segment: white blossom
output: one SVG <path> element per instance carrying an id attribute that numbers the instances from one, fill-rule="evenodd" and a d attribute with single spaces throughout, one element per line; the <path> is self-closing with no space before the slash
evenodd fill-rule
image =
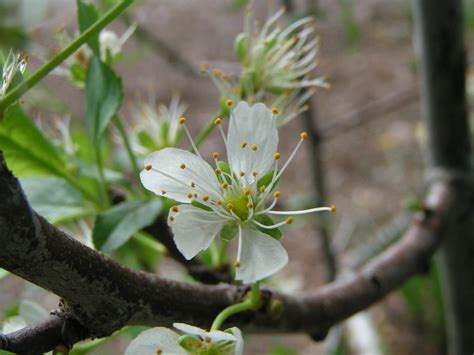
<path id="1" fill-rule="evenodd" d="M 125 351 L 125 355 L 171 355 L 188 354 L 201 355 L 210 354 L 233 355 L 243 355 L 243 339 L 240 330 L 234 327 L 224 331 L 206 331 L 200 328 L 181 323 L 172 324 L 181 334 L 167 328 L 161 327 L 154 328 L 144 331 L 136 338 L 131 343 Z"/>
<path id="2" fill-rule="evenodd" d="M 2 59 L 1 69 L 0 92 L 0 97 L 5 96 L 8 90 L 12 88 L 12 85 L 19 76 L 21 77 L 25 71 L 28 61 L 28 57 L 20 53 L 16 53 L 12 51 L 10 51 L 7 57 Z"/>
<path id="3" fill-rule="evenodd" d="M 252 283 L 274 274 L 287 264 L 288 256 L 280 242 L 281 234 L 279 227 L 293 222 L 293 218 L 289 217 L 282 221 L 274 223 L 269 216 L 304 214 L 320 211 L 332 211 L 335 207 L 324 207 L 298 211 L 278 211 L 273 209 L 282 193 L 274 190 L 279 179 L 307 136 L 306 132 L 301 133 L 299 141 L 286 163 L 279 169 L 278 136 L 276 121 L 277 109 L 269 110 L 263 103 L 250 106 L 245 102 L 240 102 L 231 115 L 227 138 L 221 126 L 221 119 L 217 118 L 215 122 L 221 132 L 227 151 L 228 164 L 218 161 L 220 155 L 217 151 L 212 154 L 215 164 L 215 169 L 201 157 L 185 125 L 185 118 L 181 118 L 180 122 L 191 141 L 196 154 L 176 148 L 167 148 L 154 152 L 145 159 L 145 168 L 140 175 L 143 186 L 158 195 L 168 197 L 182 203 L 171 208 L 168 221 L 174 236 L 174 240 L 178 248 L 187 259 L 191 259 L 200 252 L 208 248 L 218 234 L 226 240 L 238 237 L 238 249 L 235 263 L 236 271 L 236 279 L 246 283 Z"/>

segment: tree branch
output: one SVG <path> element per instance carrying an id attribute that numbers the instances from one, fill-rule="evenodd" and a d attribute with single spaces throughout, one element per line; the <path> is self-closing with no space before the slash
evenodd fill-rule
<path id="1" fill-rule="evenodd" d="M 151 274 L 128 269 L 98 252 L 87 247 L 50 224 L 30 208 L 18 181 L 8 169 L 2 155 L 0 155 L 0 241 L 0 266 L 21 277 L 64 298 L 64 304 L 61 308 L 64 318 L 76 320 L 93 337 L 107 336 L 126 325 L 168 326 L 177 321 L 208 327 L 216 315 L 224 308 L 241 300 L 245 293 L 243 289 L 229 285 L 212 286 L 187 284 L 164 279 Z M 269 290 L 263 292 L 264 301 L 261 310 L 235 315 L 229 322 L 250 331 L 269 332 L 305 332 L 317 339 L 323 339 L 331 326 L 376 302 L 416 273 L 426 271 L 431 257 L 441 240 L 448 222 L 459 219 L 465 209 L 465 183 L 462 179 L 436 183 L 429 192 L 425 212 L 418 215 L 414 223 L 402 240 L 360 271 L 348 278 L 300 295 L 286 295 Z M 27 327 L 24 334 L 38 334 L 38 328 Z M 17 332 L 3 337 L 10 344 L 12 337 L 17 337 Z M 58 329 L 61 325 L 55 322 L 52 327 Z"/>

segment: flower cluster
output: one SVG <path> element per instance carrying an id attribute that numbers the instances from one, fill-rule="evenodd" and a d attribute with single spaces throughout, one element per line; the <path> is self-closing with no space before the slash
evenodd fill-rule
<path id="1" fill-rule="evenodd" d="M 246 283 L 252 283 L 272 275 L 285 266 L 288 260 L 287 253 L 279 241 L 282 236 L 279 227 L 293 222 L 291 215 L 303 214 L 321 211 L 333 211 L 335 207 L 323 207 L 297 211 L 280 211 L 274 209 L 281 195 L 280 191 L 275 190 L 277 183 L 307 136 L 305 132 L 301 133 L 299 141 L 287 161 L 279 168 L 280 154 L 277 150 L 278 142 L 278 133 L 276 125 L 277 108 L 270 110 L 263 103 L 250 106 L 245 102 L 240 102 L 231 114 L 227 138 L 221 126 L 222 121 L 219 117 L 214 121 L 221 133 L 226 147 L 228 164 L 219 160 L 220 154 L 215 151 L 212 155 L 215 164 L 214 168 L 204 160 L 198 151 L 186 127 L 184 116 L 179 120 L 190 140 L 196 154 L 176 148 L 166 148 L 153 153 L 145 159 L 145 168 L 140 175 L 143 186 L 158 195 L 168 197 L 182 204 L 171 207 L 168 222 L 174 235 L 174 240 L 178 248 L 187 259 L 191 259 L 203 250 L 207 249 L 217 235 L 226 240 L 238 238 L 238 249 L 235 263 L 236 279 Z M 281 216 L 291 216 L 274 224 L 270 215 Z"/>
<path id="2" fill-rule="evenodd" d="M 9 89 L 10 89 L 17 83 L 21 82 L 24 73 L 28 62 L 28 57 L 20 53 L 16 53 L 12 51 L 10 51 L 7 57 L 2 59 L 2 63 L 0 66 L 0 73 L 1 77 L 0 86 L 0 97 L 5 96 Z"/>
<path id="3" fill-rule="evenodd" d="M 243 353 L 243 339 L 240 330 L 236 327 L 223 331 L 216 330 L 208 332 L 200 328 L 181 323 L 176 323 L 172 326 L 183 334 L 181 335 L 167 328 L 159 327 L 150 329 L 143 332 L 136 338 L 131 343 L 126 350 L 125 355 L 167 355 L 192 354 L 196 355 L 203 354 L 240 355 Z"/>
<path id="4" fill-rule="evenodd" d="M 153 151 L 164 148 L 177 145 L 182 135 L 182 129 L 180 128 L 179 119 L 185 113 L 187 106 L 181 103 L 178 96 L 173 97 L 168 107 L 162 104 L 157 107 L 146 103 L 142 103 L 138 106 L 132 108 L 132 119 L 138 123 L 132 128 L 131 141 L 132 147 L 135 152 L 140 155 L 146 155 Z"/>
<path id="5" fill-rule="evenodd" d="M 236 37 L 234 48 L 243 70 L 237 78 L 217 70 L 210 71 L 206 65 L 202 69 L 209 74 L 223 97 L 230 98 L 237 100 L 243 99 L 252 102 L 262 102 L 281 108 L 281 113 L 277 119 L 277 125 L 284 124 L 306 109 L 306 102 L 313 93 L 315 87 L 330 87 L 323 78 L 311 78 L 311 73 L 318 65 L 317 56 L 319 48 L 319 37 L 313 38 L 314 27 L 312 25 L 313 20 L 310 16 L 299 20 L 287 27 L 283 27 L 278 24 L 285 11 L 282 9 L 269 18 L 260 29 L 257 23 L 250 8 L 246 16 L 244 31 Z"/>

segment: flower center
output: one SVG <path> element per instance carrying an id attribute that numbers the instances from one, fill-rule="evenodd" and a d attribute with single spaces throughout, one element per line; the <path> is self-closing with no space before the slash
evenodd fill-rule
<path id="1" fill-rule="evenodd" d="M 247 220 L 249 210 L 248 205 L 249 201 L 248 196 L 245 195 L 244 190 L 240 190 L 242 191 L 234 192 L 230 191 L 224 195 L 225 203 L 224 201 L 224 206 L 227 206 L 227 208 L 232 210 L 232 212 L 236 215 L 243 221 Z"/>

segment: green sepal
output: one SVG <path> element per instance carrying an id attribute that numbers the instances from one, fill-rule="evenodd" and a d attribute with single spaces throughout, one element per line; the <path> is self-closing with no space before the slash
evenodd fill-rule
<path id="1" fill-rule="evenodd" d="M 423 210 L 424 209 L 424 205 L 422 201 L 419 199 L 415 197 L 412 197 L 408 198 L 403 201 L 403 208 L 411 212 L 418 212 Z"/>
<path id="2" fill-rule="evenodd" d="M 181 347 L 187 351 L 194 354 L 198 352 L 202 346 L 202 341 L 196 337 L 191 335 L 183 335 L 178 338 L 178 342 Z"/>
<path id="3" fill-rule="evenodd" d="M 235 238 L 238 232 L 238 226 L 235 222 L 230 222 L 225 224 L 222 228 L 220 232 L 220 238 L 226 241 L 230 241 Z"/>
<path id="4" fill-rule="evenodd" d="M 257 182 L 257 187 L 258 191 L 262 186 L 268 187 L 272 181 L 273 178 L 276 171 L 272 170 L 273 171 L 270 171 L 261 177 Z M 278 179 L 277 182 L 274 183 L 272 187 L 272 191 L 275 188 L 278 182 Z"/>
<path id="5" fill-rule="evenodd" d="M 194 199 L 191 203 L 191 205 L 197 208 L 199 208 L 207 211 L 211 211 L 213 210 L 209 207 L 203 204 L 202 203 L 195 200 Z"/>
<path id="6" fill-rule="evenodd" d="M 281 240 L 283 238 L 283 234 L 279 228 L 269 229 L 262 228 L 257 226 L 257 229 L 261 232 L 268 235 L 277 240 Z M 262 224 L 267 226 L 276 224 L 275 223 L 270 216 L 263 214 L 262 215 L 258 215 L 254 217 L 254 219 Z"/>
<path id="7" fill-rule="evenodd" d="M 84 88 L 86 80 L 87 74 L 86 68 L 80 64 L 78 63 L 73 63 L 70 67 L 71 80 L 72 80 L 74 84 L 78 86 L 80 88 Z"/>
<path id="8" fill-rule="evenodd" d="M 221 169 L 227 175 L 221 175 L 221 178 L 227 182 L 228 184 L 232 184 L 232 179 L 229 177 L 234 174 L 231 171 L 230 167 L 227 162 L 222 161 L 218 161 L 217 166 L 218 164 L 219 169 Z"/>
<path id="9" fill-rule="evenodd" d="M 247 58 L 248 50 L 248 38 L 246 33 L 241 33 L 236 36 L 236 37 L 234 41 L 234 50 L 237 57 L 240 62 L 245 62 Z"/>
<path id="10" fill-rule="evenodd" d="M 153 139 L 146 130 L 142 130 L 137 133 L 137 138 L 140 145 L 144 147 L 149 151 L 157 150 L 158 147 Z"/>

